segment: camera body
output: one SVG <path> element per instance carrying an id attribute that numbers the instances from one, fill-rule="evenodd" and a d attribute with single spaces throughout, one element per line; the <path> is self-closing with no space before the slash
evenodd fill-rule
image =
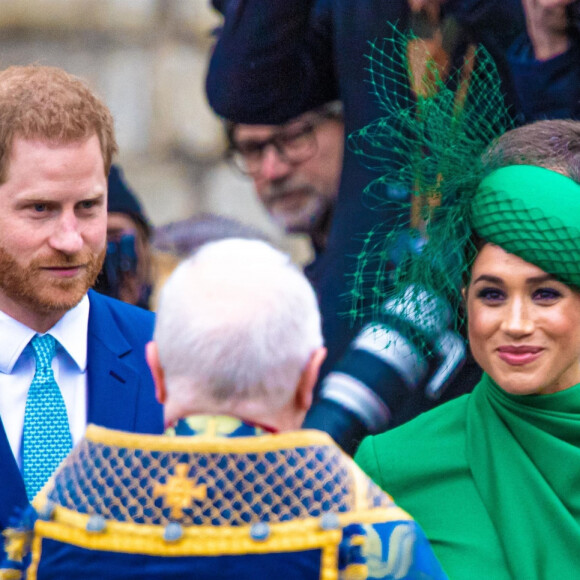
<path id="1" fill-rule="evenodd" d="M 382 432 L 388 428 L 392 416 L 412 395 L 437 400 L 461 368 L 466 356 L 465 340 L 450 325 L 452 318 L 451 308 L 444 300 L 422 289 L 410 286 L 403 294 L 388 301 L 384 306 L 384 321 L 368 324 L 355 338 L 344 356 L 333 371 L 326 376 L 321 385 L 318 398 L 306 419 L 305 427 L 321 429 L 329 433 L 346 452 L 352 455 L 364 436 Z"/>

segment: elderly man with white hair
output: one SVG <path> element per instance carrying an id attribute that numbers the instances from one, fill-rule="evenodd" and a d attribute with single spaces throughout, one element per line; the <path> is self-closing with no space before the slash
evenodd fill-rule
<path id="1" fill-rule="evenodd" d="M 159 400 L 164 403 L 167 430 L 165 436 L 141 436 L 89 425 L 85 439 L 76 447 L 35 501 L 36 514 L 23 514 L 23 524 L 13 532 L 7 548 L 13 559 L 32 536 L 31 576 L 40 580 L 61 578 L 91 580 L 190 578 L 216 580 L 231 578 L 238 580 L 279 577 L 285 580 L 386 578 L 446 578 L 419 526 L 374 485 L 325 433 L 299 429 L 311 401 L 319 367 L 325 355 L 315 294 L 304 276 L 286 255 L 257 240 L 229 239 L 204 245 L 178 267 L 161 292 L 154 341 L 147 345 L 147 358 L 153 373 Z"/>
<path id="2" fill-rule="evenodd" d="M 259 424 L 270 432 L 299 429 L 312 400 L 312 391 L 325 353 L 316 298 L 310 285 L 285 255 L 258 241 L 234 239 L 207 245 L 173 274 L 161 294 L 154 337 L 147 349 L 147 358 L 155 379 L 158 399 L 164 404 L 166 426 L 176 424 L 176 434 L 187 434 L 186 417 L 202 413 L 234 416 L 248 423 Z"/>

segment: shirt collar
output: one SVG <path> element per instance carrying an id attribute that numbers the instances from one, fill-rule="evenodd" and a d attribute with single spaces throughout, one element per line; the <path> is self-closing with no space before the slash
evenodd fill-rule
<path id="1" fill-rule="evenodd" d="M 87 348 L 88 326 L 90 303 L 87 295 L 85 295 L 77 306 L 66 312 L 64 316 L 48 331 L 53 336 L 74 361 L 80 372 L 85 372 L 87 363 Z"/>
<path id="2" fill-rule="evenodd" d="M 89 300 L 86 294 L 77 306 L 66 312 L 64 316 L 48 331 L 57 341 L 74 362 L 81 372 L 85 372 L 87 361 L 87 338 L 88 334 Z M 24 350 L 36 332 L 0 310 L 0 372 L 7 374 L 11 373 L 14 366 Z"/>

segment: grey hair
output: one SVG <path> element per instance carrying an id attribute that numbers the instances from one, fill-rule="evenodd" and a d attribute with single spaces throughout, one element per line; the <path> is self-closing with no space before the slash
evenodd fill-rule
<path id="1" fill-rule="evenodd" d="M 300 376 L 313 352 L 322 345 L 321 322 L 315 293 L 302 272 L 291 262 L 289 257 L 260 240 L 229 239 L 206 244 L 178 266 L 161 291 L 154 338 L 158 345 L 160 363 L 164 370 L 168 395 L 172 393 L 195 401 L 196 410 L 207 412 L 228 412 L 234 410 L 280 409 L 294 396 Z"/>
<path id="2" fill-rule="evenodd" d="M 153 243 L 154 247 L 162 251 L 174 254 L 181 258 L 188 256 L 203 244 L 228 238 L 235 238 L 254 239 L 268 241 L 267 236 L 254 227 L 225 216 L 208 213 L 202 213 L 188 218 L 156 227 L 154 231 Z"/>

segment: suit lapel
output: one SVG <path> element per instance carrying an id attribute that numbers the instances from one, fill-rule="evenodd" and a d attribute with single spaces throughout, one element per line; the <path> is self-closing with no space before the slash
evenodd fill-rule
<path id="1" fill-rule="evenodd" d="M 89 423 L 93 423 L 113 429 L 132 430 L 136 427 L 137 397 L 140 381 L 139 374 L 121 359 L 132 351 L 132 347 L 124 336 L 105 301 L 91 291 L 89 295 L 90 303 L 87 352 L 88 406 L 87 418 Z"/>

